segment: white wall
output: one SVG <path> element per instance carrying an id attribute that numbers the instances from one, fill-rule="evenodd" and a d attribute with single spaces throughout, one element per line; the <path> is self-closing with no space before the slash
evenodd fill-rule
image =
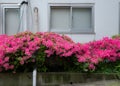
<path id="1" fill-rule="evenodd" d="M 108 36 L 110 37 L 114 35 L 119 33 L 119 4 L 120 0 L 30 0 L 31 2 L 32 7 L 33 9 L 32 8 L 33 11 L 34 7 L 38 7 L 39 11 L 39 31 L 45 32 L 48 31 L 49 27 L 49 8 L 48 4 L 51 3 L 94 3 L 95 5 L 94 4 L 95 9 L 94 14 L 94 19 L 95 25 L 94 23 L 95 34 L 66 34 L 68 35 L 74 40 L 77 42 L 86 42 L 96 39 L 101 39 L 103 37 Z M 15 3 L 13 2 L 18 3 L 19 3 L 23 0 L 0 0 L 0 3 L 5 3 L 6 1 L 6 3 L 10 2 Z"/>
<path id="2" fill-rule="evenodd" d="M 0 0 L 0 3 L 19 3 L 23 0 Z"/>
<path id="3" fill-rule="evenodd" d="M 117 0 L 96 0 L 95 9 L 95 25 L 96 39 L 102 38 L 104 36 L 111 36 L 119 33 L 119 4 Z"/>

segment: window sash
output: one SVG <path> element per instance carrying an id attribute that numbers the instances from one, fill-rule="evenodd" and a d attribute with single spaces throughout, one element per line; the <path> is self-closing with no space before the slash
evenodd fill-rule
<path id="1" fill-rule="evenodd" d="M 76 7 L 72 7 L 72 21 L 71 25 L 72 27 L 71 31 L 75 32 L 75 31 L 79 32 L 77 31 L 84 32 L 91 32 L 92 30 L 92 9 L 90 8 L 84 8 Z M 78 19 L 78 23 L 77 21 Z"/>
<path id="2" fill-rule="evenodd" d="M 50 27 L 52 30 L 53 31 L 66 31 L 70 30 L 70 15 L 69 12 L 70 14 L 70 9 L 69 8 L 71 7 L 54 7 L 56 8 L 52 7 L 51 12 L 51 22 Z M 59 16 L 59 14 L 60 14 L 60 15 Z M 61 17 L 62 17 L 62 18 L 61 19 Z"/>
<path id="3" fill-rule="evenodd" d="M 12 35 L 17 33 L 19 28 L 20 14 L 20 9 L 18 8 L 6 8 L 5 11 L 5 34 Z M 7 12 L 8 9 L 9 12 Z M 11 12 L 10 13 L 10 11 L 11 11 Z M 12 18 L 11 19 L 11 17 L 12 17 Z"/>
<path id="4" fill-rule="evenodd" d="M 2 34 L 8 34 L 8 35 L 12 35 L 14 34 L 17 33 L 18 30 L 16 30 L 16 32 L 12 32 L 14 30 L 12 29 L 12 31 L 6 33 L 6 31 L 9 31 L 9 30 L 6 30 L 6 26 L 5 25 L 6 25 L 6 21 L 5 20 L 7 19 L 5 17 L 6 14 L 5 14 L 5 11 L 6 9 L 19 9 L 19 11 L 20 11 L 20 8 L 19 5 L 16 4 L 3 4 L 1 5 L 1 12 L 2 12 Z M 15 29 L 19 29 L 19 25 L 18 28 Z M 20 13 L 20 12 L 19 13 Z M 20 19 L 20 18 L 19 18 Z M 12 21 L 13 22 L 13 21 Z M 19 22 L 19 21 L 18 21 Z"/>
<path id="5" fill-rule="evenodd" d="M 51 31 L 61 33 L 94 33 L 94 4 L 90 3 L 92 4 L 49 4 L 50 8 L 50 23 L 49 24 L 51 25 L 51 12 L 52 7 L 56 8 L 59 7 L 63 7 L 63 8 L 67 6 L 68 7 L 70 8 L 70 29 L 66 31 L 62 30 L 57 30 L 56 27 L 53 31 L 53 27 L 52 29 L 50 25 L 50 27 L 49 31 Z M 75 8 L 86 8 L 87 10 L 87 8 L 91 9 L 91 20 L 90 18 L 91 23 L 90 21 L 91 25 L 90 23 L 90 28 L 86 28 L 86 30 L 77 29 L 79 30 L 75 29 L 75 31 L 72 24 L 73 20 L 73 9 Z M 56 30 L 55 31 L 55 29 L 56 29 Z"/>

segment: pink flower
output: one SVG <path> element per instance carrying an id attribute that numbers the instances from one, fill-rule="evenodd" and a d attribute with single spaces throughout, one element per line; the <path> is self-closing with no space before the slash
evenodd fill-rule
<path id="1" fill-rule="evenodd" d="M 28 48 L 26 49 L 25 50 L 25 54 L 29 56 L 31 56 L 31 53 Z"/>
<path id="2" fill-rule="evenodd" d="M 96 64 L 98 64 L 99 60 L 98 62 L 99 58 L 91 58 L 91 63 Z"/>
<path id="3" fill-rule="evenodd" d="M 20 63 L 22 66 L 24 64 L 24 60 L 21 60 Z"/>
<path id="4" fill-rule="evenodd" d="M 8 63 L 4 63 L 6 64 L 3 64 L 3 66 L 5 69 L 6 70 L 10 69 L 9 68 L 9 64 Z"/>
<path id="5" fill-rule="evenodd" d="M 79 57 L 78 60 L 78 62 L 86 62 L 86 58 L 84 57 Z"/>
<path id="6" fill-rule="evenodd" d="M 9 61 L 9 57 L 5 57 L 4 61 L 7 62 Z"/>
<path id="7" fill-rule="evenodd" d="M 14 69 L 14 65 L 10 65 L 9 67 L 10 69 Z"/>
<path id="8" fill-rule="evenodd" d="M 92 64 L 90 64 L 89 67 L 89 69 L 94 70 L 95 70 L 95 66 Z"/>
<path id="9" fill-rule="evenodd" d="M 47 55 L 47 57 L 50 57 L 54 52 L 51 50 L 45 50 L 45 52 Z"/>
<path id="10" fill-rule="evenodd" d="M 4 61 L 3 62 L 2 58 L 0 58 L 0 65 L 3 65 Z"/>
<path id="11" fill-rule="evenodd" d="M 46 47 L 52 47 L 53 46 L 53 42 L 50 40 L 45 41 L 43 42 Z"/>

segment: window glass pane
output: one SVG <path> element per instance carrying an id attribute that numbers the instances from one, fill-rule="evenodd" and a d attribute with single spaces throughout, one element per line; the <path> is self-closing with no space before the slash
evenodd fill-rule
<path id="1" fill-rule="evenodd" d="M 85 32 L 89 32 L 91 29 L 92 19 L 91 21 L 92 14 L 91 10 L 92 12 L 91 8 L 73 8 L 72 10 L 73 14 L 72 12 L 73 17 L 72 20 L 73 18 L 72 23 L 72 27 L 74 30 L 78 30 L 82 32 L 82 31 Z"/>
<path id="2" fill-rule="evenodd" d="M 18 30 L 19 26 L 20 16 L 20 9 L 18 8 L 5 8 L 5 34 L 12 35 L 12 34 L 16 34 Z"/>
<path id="3" fill-rule="evenodd" d="M 70 27 L 70 8 L 68 7 L 52 7 L 51 10 L 51 28 L 52 30 L 56 30 L 61 31 L 62 28 L 62 31 L 68 30 Z"/>

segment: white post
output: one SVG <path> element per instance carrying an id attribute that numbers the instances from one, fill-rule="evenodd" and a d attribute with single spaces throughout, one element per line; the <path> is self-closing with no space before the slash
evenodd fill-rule
<path id="1" fill-rule="evenodd" d="M 33 86 L 36 86 L 36 80 L 37 76 L 36 78 L 37 74 L 37 70 L 36 67 L 33 71 Z"/>

